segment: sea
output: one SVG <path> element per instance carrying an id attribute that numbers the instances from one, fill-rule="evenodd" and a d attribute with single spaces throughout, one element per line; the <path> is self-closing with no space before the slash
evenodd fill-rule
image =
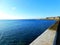
<path id="1" fill-rule="evenodd" d="M 23 19 L 21 20 L 0 20 L 0 45 L 28 45 L 33 41 L 45 31 L 54 24 L 56 23 L 56 20 L 45 20 L 31 19 Z"/>

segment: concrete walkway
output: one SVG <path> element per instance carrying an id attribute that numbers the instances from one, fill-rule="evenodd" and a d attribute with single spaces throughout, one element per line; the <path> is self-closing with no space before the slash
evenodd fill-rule
<path id="1" fill-rule="evenodd" d="M 48 29 L 36 39 L 29 45 L 53 45 L 54 38 L 56 33 L 56 30 L 50 30 Z"/>

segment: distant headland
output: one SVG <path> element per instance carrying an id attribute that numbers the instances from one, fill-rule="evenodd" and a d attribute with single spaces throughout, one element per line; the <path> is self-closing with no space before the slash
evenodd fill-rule
<path id="1" fill-rule="evenodd" d="M 46 17 L 46 19 L 51 20 L 56 20 L 57 22 L 48 29 L 52 30 L 57 30 L 57 26 L 58 26 L 60 20 L 60 16 L 56 16 L 58 17 Z"/>
<path id="2" fill-rule="evenodd" d="M 60 18 L 60 16 L 56 16 L 58 17 L 46 17 L 46 19 L 57 20 L 59 20 Z"/>

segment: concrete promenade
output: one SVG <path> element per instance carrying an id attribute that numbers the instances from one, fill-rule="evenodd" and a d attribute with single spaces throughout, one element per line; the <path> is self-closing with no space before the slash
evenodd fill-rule
<path id="1" fill-rule="evenodd" d="M 47 29 L 44 33 L 40 35 L 37 39 L 33 41 L 30 45 L 53 45 L 54 40 L 56 32 L 56 30 L 51 30 Z"/>

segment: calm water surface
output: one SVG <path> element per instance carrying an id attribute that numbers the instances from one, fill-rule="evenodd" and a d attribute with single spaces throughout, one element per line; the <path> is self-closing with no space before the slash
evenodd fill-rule
<path id="1" fill-rule="evenodd" d="M 35 39 L 44 32 L 47 28 L 51 26 L 55 23 L 57 22 L 54 20 L 0 20 L 0 45 L 28 45 Z"/>

